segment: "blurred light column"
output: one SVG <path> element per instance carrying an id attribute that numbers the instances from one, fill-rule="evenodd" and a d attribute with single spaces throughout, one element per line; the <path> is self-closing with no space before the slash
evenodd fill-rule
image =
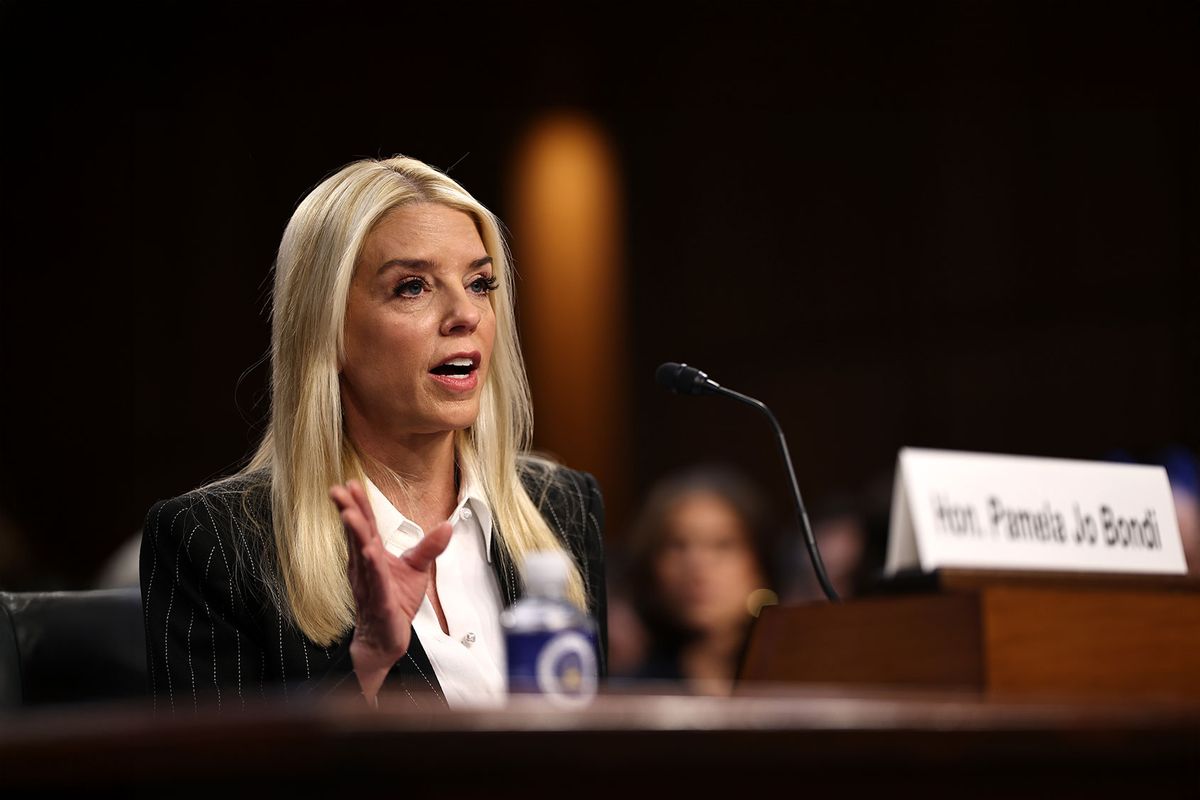
<path id="1" fill-rule="evenodd" d="M 535 404 L 535 448 L 553 454 L 568 466 L 593 472 L 602 485 L 609 517 L 608 531 L 619 535 L 627 520 L 628 477 L 633 469 L 628 459 L 630 437 L 626 401 L 627 348 L 623 248 L 623 211 L 617 161 L 606 135 L 594 120 L 579 113 L 557 112 L 536 120 L 516 149 L 509 212 L 518 281 L 520 324 Z"/>

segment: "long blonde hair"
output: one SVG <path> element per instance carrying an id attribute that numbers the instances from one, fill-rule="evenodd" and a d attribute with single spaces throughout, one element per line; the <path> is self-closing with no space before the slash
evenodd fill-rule
<path id="1" fill-rule="evenodd" d="M 354 624 L 354 605 L 346 571 L 347 547 L 340 519 L 328 496 L 329 487 L 365 475 L 359 454 L 344 432 L 337 365 L 344 354 L 344 325 L 350 281 L 366 238 L 388 211 L 407 204 L 430 201 L 467 213 L 474 221 L 493 266 L 499 287 L 490 295 L 497 324 L 490 373 L 482 389 L 478 417 L 470 427 L 455 433 L 456 458 L 480 481 L 492 508 L 500 545 L 517 563 L 531 550 L 564 549 L 523 487 L 517 465 L 526 455 L 532 430 L 532 404 L 516 331 L 509 254 L 496 218 L 451 178 L 419 161 L 400 157 L 352 162 L 319 184 L 298 206 L 283 235 L 275 267 L 272 319 L 271 415 L 267 433 L 244 473 L 269 474 L 276 577 L 268 581 L 267 591 L 308 639 L 325 646 L 341 638 Z M 570 597 L 579 607 L 586 607 L 584 585 L 577 567 L 571 576 Z"/>

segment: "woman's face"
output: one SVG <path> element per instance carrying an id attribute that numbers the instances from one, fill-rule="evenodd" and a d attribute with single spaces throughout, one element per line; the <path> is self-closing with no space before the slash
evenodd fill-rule
<path id="1" fill-rule="evenodd" d="M 345 327 L 345 358 L 340 375 L 343 404 L 351 432 L 393 440 L 414 434 L 427 434 L 462 429 L 476 422 L 480 395 L 488 374 L 495 333 L 495 317 L 489 295 L 495 284 L 493 265 L 470 215 L 440 204 L 422 203 L 403 206 L 386 214 L 367 237 L 350 286 Z"/>
<path id="2" fill-rule="evenodd" d="M 661 549 L 654 564 L 657 583 L 667 608 L 685 628 L 697 632 L 715 632 L 743 626 L 749 622 L 748 597 L 754 590 L 762 587 L 764 582 L 749 540 L 750 533 L 732 507 L 718 496 L 703 491 L 685 496 L 675 504 L 665 520 L 666 531 Z"/>

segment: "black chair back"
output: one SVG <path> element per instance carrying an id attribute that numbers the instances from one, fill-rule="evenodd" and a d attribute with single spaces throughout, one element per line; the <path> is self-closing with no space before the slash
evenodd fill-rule
<path id="1" fill-rule="evenodd" d="M 147 695 L 146 652 L 140 593 L 136 588 L 73 592 L 0 593 L 0 708 L 58 703 L 115 700 Z"/>

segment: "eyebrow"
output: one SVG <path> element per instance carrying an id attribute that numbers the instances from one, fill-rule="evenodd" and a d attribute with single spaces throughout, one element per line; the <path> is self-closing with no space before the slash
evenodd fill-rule
<path id="1" fill-rule="evenodd" d="M 391 259 L 382 264 L 377 271 L 377 275 L 394 266 L 399 266 L 417 270 L 426 271 L 432 270 L 434 266 L 433 262 L 426 259 L 417 259 L 398 258 Z M 477 259 L 471 262 L 466 269 L 470 270 L 474 270 L 493 263 L 493 258 L 489 255 Z"/>

